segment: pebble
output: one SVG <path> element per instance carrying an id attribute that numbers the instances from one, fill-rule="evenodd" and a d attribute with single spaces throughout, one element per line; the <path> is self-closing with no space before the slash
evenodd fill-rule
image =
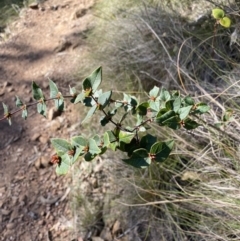
<path id="1" fill-rule="evenodd" d="M 7 229 L 11 230 L 15 228 L 16 226 L 12 221 L 10 224 L 9 222 L 6 226 Z"/>
<path id="2" fill-rule="evenodd" d="M 98 187 L 98 180 L 96 178 L 92 178 L 91 177 L 90 182 L 92 185 L 92 186 L 94 189 Z"/>
<path id="3" fill-rule="evenodd" d="M 47 167 L 50 166 L 49 158 L 45 156 L 41 158 L 41 163 L 43 167 Z"/>
<path id="4" fill-rule="evenodd" d="M 56 110 L 53 106 L 48 112 L 48 120 L 50 120 L 50 121 L 61 115 L 62 112 L 58 110 Z"/>
<path id="5" fill-rule="evenodd" d="M 98 237 L 91 237 L 91 240 L 94 241 L 104 241 L 102 238 Z"/>
<path id="6" fill-rule="evenodd" d="M 5 209 L 1 209 L 0 212 L 1 214 L 6 216 L 10 214 L 12 211 L 12 210 Z"/>
<path id="7" fill-rule="evenodd" d="M 39 157 L 35 162 L 34 164 L 37 170 L 38 169 L 39 169 L 41 165 L 41 157 Z"/>
<path id="8" fill-rule="evenodd" d="M 44 135 L 45 136 L 40 136 L 39 140 L 42 144 L 46 144 L 48 142 L 49 138 L 48 137 Z"/>
<path id="9" fill-rule="evenodd" d="M 84 194 L 88 194 L 91 193 L 91 188 L 89 183 L 87 182 L 83 182 L 80 187 L 80 188 Z"/>
<path id="10" fill-rule="evenodd" d="M 85 8 L 81 9 L 83 8 L 77 10 L 73 13 L 72 17 L 72 20 L 77 19 L 84 16 L 87 12 L 87 9 L 83 9 Z"/>
<path id="11" fill-rule="evenodd" d="M 37 139 L 41 136 L 40 133 L 36 133 L 31 137 L 31 141 L 34 141 L 39 140 Z"/>
<path id="12" fill-rule="evenodd" d="M 54 120 L 50 123 L 50 128 L 52 132 L 55 132 L 60 129 L 61 125 L 59 122 L 60 121 Z"/>

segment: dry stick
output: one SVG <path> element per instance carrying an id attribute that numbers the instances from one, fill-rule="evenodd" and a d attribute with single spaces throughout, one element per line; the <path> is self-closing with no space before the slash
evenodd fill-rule
<path id="1" fill-rule="evenodd" d="M 180 59 L 180 54 L 182 49 L 184 45 L 191 37 L 188 38 L 182 43 L 178 52 L 177 59 L 177 70 L 179 79 L 182 87 L 186 94 L 188 94 L 188 93 L 184 85 L 183 80 L 181 76 L 179 61 Z"/>
<path id="2" fill-rule="evenodd" d="M 28 108 L 32 106 L 36 105 L 41 102 L 37 101 L 32 103 L 31 103 L 23 105 L 23 106 L 16 110 L 11 113 L 10 111 L 8 114 L 9 115 L 4 115 L 1 119 L 0 117 L 0 121 L 2 121 L 9 118 L 10 117 L 15 114 L 23 110 L 24 110 L 23 107 L 27 109 Z M 44 102 L 48 102 L 48 101 L 60 99 L 57 97 L 52 97 L 54 98 L 44 99 Z M 73 98 L 73 96 L 61 96 L 64 98 Z"/>
<path id="3" fill-rule="evenodd" d="M 214 99 L 215 100 L 228 90 L 240 82 L 240 80 L 236 82 L 231 85 L 223 91 L 217 95 Z"/>
<path id="4" fill-rule="evenodd" d="M 188 204 L 188 202 L 197 201 L 202 201 L 202 199 L 200 198 L 195 198 L 191 199 L 184 199 L 168 200 L 158 201 L 150 202 L 139 204 L 129 204 L 121 202 L 118 201 L 118 203 L 123 205 L 126 206 L 132 207 L 141 206 L 149 206 L 162 204 L 175 203 L 187 202 Z"/>

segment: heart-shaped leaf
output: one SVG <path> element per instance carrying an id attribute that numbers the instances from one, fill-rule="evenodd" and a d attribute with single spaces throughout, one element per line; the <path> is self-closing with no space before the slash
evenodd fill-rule
<path id="1" fill-rule="evenodd" d="M 221 19 L 220 18 L 219 22 L 223 27 L 228 28 L 231 26 L 231 22 L 230 18 L 226 17 L 225 17 Z"/>
<path id="2" fill-rule="evenodd" d="M 218 20 L 218 19 L 222 19 L 223 18 L 225 14 L 223 10 L 218 8 L 214 8 L 216 9 L 212 9 L 212 15 L 214 18 Z"/>
<path id="3" fill-rule="evenodd" d="M 142 148 L 140 149 L 138 149 L 133 152 L 131 157 L 127 159 L 123 159 L 124 162 L 134 167 L 139 168 L 144 168 L 148 167 L 151 163 L 151 159 L 150 158 L 147 150 Z"/>

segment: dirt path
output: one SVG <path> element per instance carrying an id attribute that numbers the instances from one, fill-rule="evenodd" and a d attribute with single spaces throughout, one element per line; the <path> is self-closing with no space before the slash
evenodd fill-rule
<path id="1" fill-rule="evenodd" d="M 54 167 L 48 165 L 52 151 L 49 141 L 50 137 L 68 137 L 75 131 L 71 126 L 80 118 L 72 111 L 72 107 L 68 106 L 65 114 L 56 118 L 49 116 L 49 120 L 45 119 L 37 114 L 35 109 L 29 110 L 30 115 L 28 121 L 23 121 L 20 116 L 14 116 L 13 121 L 13 126 L 9 127 L 6 122 L 0 122 L 0 240 L 74 240 L 74 233 L 67 231 L 72 228 L 69 226 L 70 210 L 67 204 L 69 189 L 70 177 L 64 177 L 64 183 L 62 178 L 56 176 Z M 68 84 L 76 82 L 74 75 L 81 64 L 80 57 L 88 50 L 84 42 L 85 33 L 91 26 L 91 8 L 94 4 L 94 0 L 50 0 L 38 5 L 36 9 L 29 8 L 22 11 L 20 20 L 10 26 L 8 33 L 3 33 L 0 45 L 0 101 L 8 105 L 13 110 L 15 95 L 19 96 L 22 100 L 27 102 L 31 101 L 31 80 L 36 81 L 47 94 L 48 77 L 57 82 L 63 92 L 68 90 Z M 4 115 L 1 103 L 0 108 L 0 116 Z"/>

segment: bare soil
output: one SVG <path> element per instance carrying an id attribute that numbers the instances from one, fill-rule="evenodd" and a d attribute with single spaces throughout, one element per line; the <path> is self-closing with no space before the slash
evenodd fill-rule
<path id="1" fill-rule="evenodd" d="M 58 177 L 55 173 L 55 167 L 49 164 L 53 150 L 50 144 L 50 137 L 69 137 L 76 131 L 73 124 L 77 123 L 81 117 L 75 113 L 72 106 L 68 105 L 63 115 L 56 117 L 49 116 L 45 118 L 36 113 L 36 107 L 29 108 L 29 117 L 26 121 L 22 120 L 20 113 L 13 116 L 13 123 L 10 128 L 6 120 L 0 122 L 0 240 L 27 240 L 82 240 L 75 235 L 70 224 L 71 212 L 68 203 L 69 186 L 71 182 L 71 177 Z M 31 91 L 31 84 L 33 80 L 41 87 L 45 93 L 49 94 L 48 85 L 49 78 L 55 81 L 64 93 L 68 93 L 68 84 L 74 85 L 78 79 L 75 75 L 77 71 L 84 62 L 81 58 L 88 49 L 85 43 L 85 35 L 92 25 L 92 16 L 91 9 L 95 0 L 49 0 L 21 11 L 19 20 L 11 24 L 5 32 L 1 34 L 0 51 L 0 102 L 4 102 L 12 110 L 16 109 L 14 103 L 16 94 L 26 103 L 32 102 Z M 0 104 L 0 118 L 3 117 L 3 108 Z"/>

